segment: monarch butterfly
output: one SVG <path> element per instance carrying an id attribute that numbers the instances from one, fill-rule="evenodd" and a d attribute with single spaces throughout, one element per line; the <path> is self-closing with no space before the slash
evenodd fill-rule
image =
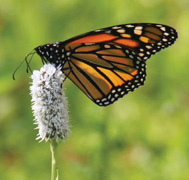
<path id="1" fill-rule="evenodd" d="M 177 38 L 177 32 L 172 28 L 166 25 L 149 23 L 135 23 L 133 24 L 126 24 L 113 26 L 93 31 L 77 36 L 65 41 L 52 43 L 39 46 L 34 49 L 36 53 L 40 56 L 43 62 L 53 63 L 57 66 L 61 66 L 62 72 L 75 84 L 93 101 L 98 105 L 102 106 L 106 106 L 111 104 L 131 91 L 140 86 L 143 85 L 146 77 L 146 65 L 145 61 L 150 58 L 150 56 L 171 45 L 172 45 Z"/>

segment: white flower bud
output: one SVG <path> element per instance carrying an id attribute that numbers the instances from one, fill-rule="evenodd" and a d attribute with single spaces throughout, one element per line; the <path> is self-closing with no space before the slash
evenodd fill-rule
<path id="1" fill-rule="evenodd" d="M 39 139 L 47 141 L 51 139 L 56 139 L 57 142 L 60 139 L 64 140 L 67 136 L 69 131 L 68 118 L 67 102 L 66 98 L 62 89 L 62 84 L 64 80 L 62 72 L 60 66 L 58 68 L 51 64 L 45 64 L 39 71 L 35 70 L 31 77 L 33 81 L 30 87 L 30 93 L 32 97 L 32 108 L 35 119 L 35 124 L 37 124 L 37 129 L 39 129 L 39 133 L 37 139 Z"/>

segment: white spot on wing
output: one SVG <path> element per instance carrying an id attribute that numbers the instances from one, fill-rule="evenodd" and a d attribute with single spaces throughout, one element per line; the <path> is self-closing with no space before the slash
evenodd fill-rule
<path id="1" fill-rule="evenodd" d="M 117 32 L 120 33 L 125 33 L 125 29 L 118 29 Z"/>
<path id="2" fill-rule="evenodd" d="M 163 31 L 166 31 L 165 27 L 163 27 L 159 28 Z"/>
<path id="3" fill-rule="evenodd" d="M 70 54 L 70 52 L 67 52 L 66 55 L 69 56 Z"/>
<path id="4" fill-rule="evenodd" d="M 106 44 L 104 46 L 106 49 L 112 47 L 110 45 Z"/>
<path id="5" fill-rule="evenodd" d="M 118 26 L 114 26 L 114 27 L 111 28 L 113 29 L 120 29 L 122 27 Z"/>
<path id="6" fill-rule="evenodd" d="M 95 30 L 95 32 L 99 32 L 103 30 L 99 29 L 97 30 Z"/>
<path id="7" fill-rule="evenodd" d="M 130 28 L 135 26 L 133 25 L 125 25 L 125 26 Z"/>
<path id="8" fill-rule="evenodd" d="M 138 30 L 142 30 L 144 28 L 141 26 L 136 26 L 135 29 Z"/>

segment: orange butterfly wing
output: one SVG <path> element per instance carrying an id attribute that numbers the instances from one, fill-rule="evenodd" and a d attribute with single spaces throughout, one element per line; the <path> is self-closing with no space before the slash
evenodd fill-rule
<path id="1" fill-rule="evenodd" d="M 146 73 L 146 66 L 145 61 L 150 58 L 151 55 L 173 44 L 177 37 L 176 31 L 172 28 L 168 26 L 156 24 L 142 23 L 140 24 L 130 24 L 114 26 L 90 32 L 73 38 L 63 42 L 59 42 L 47 45 L 56 46 L 56 54 L 46 56 L 47 61 L 59 65 L 62 61 L 62 72 L 70 79 L 92 100 L 97 104 L 101 106 L 107 106 L 134 89 L 144 84 Z M 43 48 L 48 47 L 44 46 L 40 46 L 40 51 L 45 51 L 45 49 L 41 50 Z M 57 58 L 56 62 L 53 61 Z"/>
<path id="2" fill-rule="evenodd" d="M 64 66 L 70 68 L 63 72 L 92 100 L 99 105 L 103 105 L 104 106 L 112 103 L 130 91 L 133 91 L 137 87 L 144 84 L 145 76 L 145 62 L 138 60 L 136 55 L 132 55 L 133 59 L 130 58 L 128 54 L 133 52 L 129 51 L 131 50 L 118 49 L 113 45 L 103 44 L 105 45 L 96 45 L 81 46 L 75 48 L 75 52 L 71 54 L 69 59 Z M 135 61 L 132 60 L 135 59 Z"/>

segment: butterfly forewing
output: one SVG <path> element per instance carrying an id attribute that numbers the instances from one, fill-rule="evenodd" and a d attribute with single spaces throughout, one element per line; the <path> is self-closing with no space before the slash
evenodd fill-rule
<path id="1" fill-rule="evenodd" d="M 146 66 L 145 61 L 150 58 L 150 56 L 167 47 L 174 43 L 177 37 L 176 31 L 172 28 L 165 25 L 145 23 L 140 23 L 136 24 L 131 24 L 119 25 L 92 31 L 75 37 L 63 42 L 59 42 L 37 47 L 36 50 L 39 55 L 48 62 L 53 63 L 57 66 L 61 64 L 63 73 L 70 79 L 92 100 L 98 105 L 105 106 L 110 104 L 134 89 L 144 84 L 146 73 Z"/>
<path id="2" fill-rule="evenodd" d="M 135 24 L 127 24 L 114 26 L 97 30 L 81 35 L 66 41 L 67 45 L 67 47 L 76 43 L 101 43 L 108 42 L 111 44 L 117 45 L 134 51 L 134 52 L 138 53 L 141 58 L 145 60 L 149 59 L 150 56 L 171 45 L 172 45 L 177 38 L 177 32 L 172 28 L 168 26 L 159 24 L 142 23 L 139 23 Z"/>

